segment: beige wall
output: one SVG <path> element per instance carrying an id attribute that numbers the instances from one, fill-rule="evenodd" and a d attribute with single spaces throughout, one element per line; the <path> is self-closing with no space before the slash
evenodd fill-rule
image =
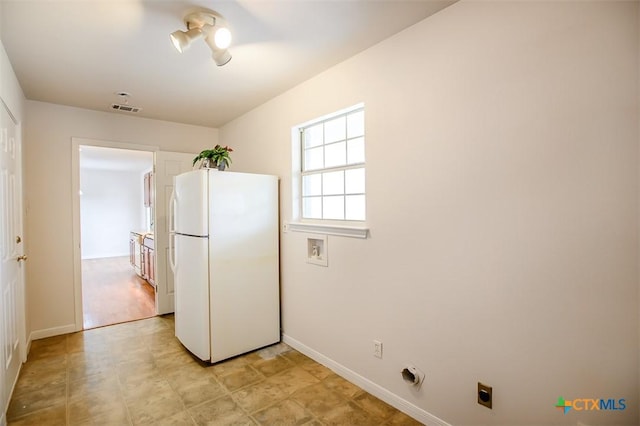
<path id="1" fill-rule="evenodd" d="M 0 96 L 2 101 L 17 121 L 21 123 L 24 113 L 24 106 L 25 98 L 5 51 L 4 47 L 0 40 Z"/>
<path id="2" fill-rule="evenodd" d="M 455 425 L 575 424 L 638 424 L 638 15 L 636 2 L 484 2 L 462 1 L 293 89 L 219 129 L 221 142 L 234 147 L 234 170 L 274 173 L 281 177 L 281 218 L 291 220 L 291 126 L 360 102 L 365 102 L 367 141 L 367 214 L 372 236 L 366 240 L 329 236 L 329 268 L 304 263 L 305 235 L 283 232 L 281 244 L 283 328 L 285 335 L 378 386 L 385 392 Z M 626 398 L 625 411 L 571 412 L 565 416 L 553 406 L 559 398 Z M 417 392 L 401 381 L 400 370 L 410 362 L 426 372 L 426 384 Z M 478 380 L 494 387 L 494 410 L 489 410 L 475 403 Z M 373 358 L 373 338 L 384 342 L 384 359 Z"/>
<path id="3" fill-rule="evenodd" d="M 142 145 L 156 146 L 165 151 L 196 152 L 217 143 L 218 137 L 217 129 L 139 118 L 113 113 L 93 111 L 27 100 L 24 140 L 25 166 L 26 236 L 29 259 L 27 267 L 28 306 L 31 323 L 30 332 L 38 334 L 57 334 L 54 330 L 66 330 L 75 323 L 74 314 L 72 216 L 72 166 L 71 137 L 105 140 Z"/>

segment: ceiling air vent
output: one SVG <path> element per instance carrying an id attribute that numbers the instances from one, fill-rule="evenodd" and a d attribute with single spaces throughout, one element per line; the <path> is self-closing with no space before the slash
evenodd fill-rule
<path id="1" fill-rule="evenodd" d="M 142 108 L 129 105 L 125 104 L 115 104 L 115 103 L 111 105 L 111 106 L 113 110 L 121 111 L 125 112 L 136 113 L 142 110 Z"/>

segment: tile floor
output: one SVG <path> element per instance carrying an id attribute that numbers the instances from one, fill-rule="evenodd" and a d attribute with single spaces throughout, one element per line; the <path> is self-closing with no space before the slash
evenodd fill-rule
<path id="1" fill-rule="evenodd" d="M 8 425 L 123 425 L 142 424 L 167 425 L 420 425 L 416 421 L 338 376 L 327 368 L 283 344 L 279 344 L 213 365 L 198 362 L 181 346 L 173 334 L 173 316 L 168 315 L 34 341 L 28 360 L 23 367 L 7 413 Z"/>

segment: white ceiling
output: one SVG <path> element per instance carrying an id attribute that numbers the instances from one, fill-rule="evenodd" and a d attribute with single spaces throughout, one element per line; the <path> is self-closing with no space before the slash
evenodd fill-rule
<path id="1" fill-rule="evenodd" d="M 136 116 L 214 127 L 218 127 L 315 75 L 444 8 L 457 0 L 277 0 L 224 0 L 220 1 L 186 0 L 0 0 L 0 36 L 27 99 L 111 112 L 110 105 L 122 101 L 115 93 L 123 91 L 132 93 L 129 104 L 143 108 Z M 214 10 L 226 18 L 234 37 L 230 49 L 233 59 L 224 67 L 217 67 L 211 59 L 211 52 L 203 40 L 199 40 L 181 55 L 170 44 L 169 33 L 179 29 L 184 30 L 183 16 L 195 6 Z M 380 61 L 394 60 L 391 53 Z"/>

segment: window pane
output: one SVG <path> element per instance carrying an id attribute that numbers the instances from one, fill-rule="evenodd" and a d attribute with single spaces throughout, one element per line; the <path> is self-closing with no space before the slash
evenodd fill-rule
<path id="1" fill-rule="evenodd" d="M 358 169 L 345 170 L 345 193 L 350 194 L 361 194 L 365 193 L 365 168 L 358 168 Z"/>
<path id="2" fill-rule="evenodd" d="M 325 140 L 325 144 L 342 140 L 346 138 L 346 116 L 341 116 L 341 117 L 328 121 L 324 123 Z"/>
<path id="3" fill-rule="evenodd" d="M 330 196 L 328 197 L 323 197 L 323 219 L 331 219 L 344 220 L 344 196 Z"/>
<path id="4" fill-rule="evenodd" d="M 319 124 L 305 129 L 303 133 L 304 137 L 304 147 L 308 148 L 321 145 L 323 142 L 323 124 Z"/>
<path id="5" fill-rule="evenodd" d="M 352 164 L 365 163 L 364 137 L 354 139 L 348 141 L 347 152 L 347 164 Z"/>
<path id="6" fill-rule="evenodd" d="M 324 195 L 344 194 L 344 171 L 337 171 L 336 172 L 322 173 L 323 196 Z"/>
<path id="7" fill-rule="evenodd" d="M 365 195 L 353 195 L 351 196 L 346 196 L 346 220 L 365 220 Z"/>
<path id="8" fill-rule="evenodd" d="M 322 219 L 322 202 L 321 197 L 303 197 L 303 218 Z"/>
<path id="9" fill-rule="evenodd" d="M 321 145 L 320 147 L 307 150 L 305 150 L 304 157 L 305 155 L 304 162 L 304 170 L 311 170 L 323 168 L 324 161 L 323 160 L 323 148 Z"/>
<path id="10" fill-rule="evenodd" d="M 302 160 L 300 188 L 302 218 L 309 219 L 347 220 L 360 221 L 366 220 L 365 145 L 365 124 L 364 110 L 360 109 L 338 115 L 321 117 L 314 123 L 303 129 L 298 141 L 302 150 Z"/>
<path id="11" fill-rule="evenodd" d="M 303 196 L 322 195 L 322 175 L 318 173 L 318 174 L 309 175 L 303 176 Z"/>
<path id="12" fill-rule="evenodd" d="M 325 167 L 331 167 L 342 166 L 346 164 L 346 142 L 341 142 L 325 146 Z"/>
<path id="13" fill-rule="evenodd" d="M 364 111 L 361 111 L 348 115 L 347 120 L 347 134 L 349 138 L 351 138 L 364 135 Z"/>

